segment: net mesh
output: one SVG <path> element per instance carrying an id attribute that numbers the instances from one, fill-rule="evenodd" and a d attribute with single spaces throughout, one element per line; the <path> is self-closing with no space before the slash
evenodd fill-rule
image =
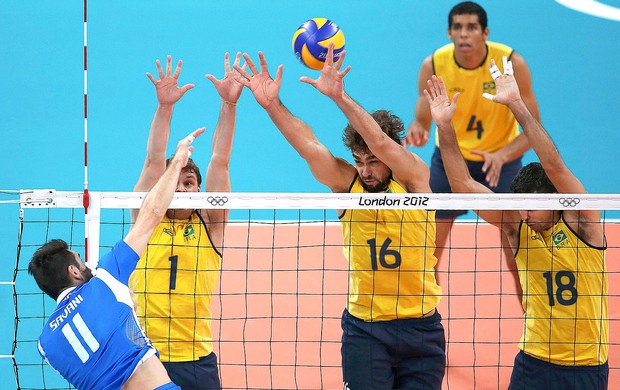
<path id="1" fill-rule="evenodd" d="M 616 336 L 620 330 L 620 267 L 614 260 L 619 254 L 620 223 L 616 218 L 620 196 L 548 196 L 491 198 L 454 195 L 404 196 L 350 196 L 346 194 L 183 194 L 173 202 L 173 208 L 231 208 L 231 216 L 225 233 L 222 267 L 211 304 L 214 351 L 217 355 L 222 387 L 228 389 L 253 388 L 298 389 L 342 388 L 340 317 L 347 303 L 348 285 L 348 264 L 344 256 L 342 232 L 336 209 L 404 207 L 404 199 L 410 199 L 408 207 L 433 209 L 448 208 L 513 209 L 526 206 L 531 209 L 578 207 L 601 209 L 608 246 L 607 255 L 608 279 L 610 388 L 620 384 L 620 367 L 614 358 L 620 356 L 620 345 Z M 443 297 L 439 306 L 447 342 L 447 366 L 444 382 L 445 389 L 507 388 L 523 325 L 523 314 L 513 277 L 503 258 L 498 228 L 477 219 L 455 224 L 437 273 L 442 283 Z M 128 207 L 139 207 L 143 194 L 119 193 L 95 193 L 89 215 L 84 215 L 79 193 L 52 193 L 23 196 L 20 232 L 14 276 L 14 340 L 11 353 L 17 386 L 22 389 L 65 389 L 71 387 L 38 356 L 36 341 L 45 321 L 57 304 L 41 293 L 27 271 L 28 262 L 34 250 L 51 238 L 64 238 L 72 249 L 94 261 L 125 236 L 131 227 Z M 85 227 L 89 232 L 88 249 L 84 244 Z"/>

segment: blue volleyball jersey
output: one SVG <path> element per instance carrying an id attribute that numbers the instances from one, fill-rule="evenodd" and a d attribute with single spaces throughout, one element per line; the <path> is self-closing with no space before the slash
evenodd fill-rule
<path id="1" fill-rule="evenodd" d="M 124 241 L 119 241 L 99 262 L 96 274 L 91 280 L 76 287 L 64 291 L 58 298 L 58 306 L 45 325 L 38 343 L 40 354 L 53 368 L 78 389 L 120 389 L 132 374 L 138 365 L 156 352 L 139 325 L 133 307 L 133 302 L 127 285 L 129 276 L 135 267 L 139 257 Z"/>

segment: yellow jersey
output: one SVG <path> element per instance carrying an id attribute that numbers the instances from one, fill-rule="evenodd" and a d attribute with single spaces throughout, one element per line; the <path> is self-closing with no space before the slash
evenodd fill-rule
<path id="1" fill-rule="evenodd" d="M 582 241 L 561 218 L 553 227 L 541 232 L 536 232 L 521 222 L 519 247 L 515 256 L 521 285 L 523 290 L 522 304 L 525 312 L 523 333 L 518 347 L 525 353 L 538 359 L 559 365 L 574 366 L 590 366 L 604 364 L 608 356 L 608 303 L 607 298 L 608 286 L 605 261 L 605 247 L 601 248 L 594 247 Z"/>
<path id="2" fill-rule="evenodd" d="M 164 217 L 152 235 L 146 249 L 130 278 L 129 285 L 134 291 L 134 299 L 137 305 L 137 316 L 144 330 L 160 353 L 160 358 L 164 362 L 194 361 L 213 352 L 210 303 L 215 290 L 221 265 L 221 255 L 214 247 L 208 234 L 205 223 L 196 211 L 189 220 L 176 220 Z"/>
<path id="3" fill-rule="evenodd" d="M 482 97 L 483 92 L 495 94 L 495 84 L 489 72 L 489 63 L 493 58 L 503 74 L 502 63 L 502 56 L 506 56 L 510 59 L 513 49 L 503 44 L 492 42 L 487 42 L 487 55 L 481 64 L 473 69 L 462 68 L 456 62 L 454 55 L 454 43 L 443 46 L 432 54 L 433 74 L 443 77 L 450 100 L 457 91 L 461 93 L 458 103 L 458 107 L 452 120 L 460 150 L 466 160 L 477 161 L 483 161 L 483 157 L 472 154 L 470 150 L 479 150 L 487 152 L 495 152 L 512 142 L 519 134 L 518 122 L 507 106 L 495 103 Z M 437 133 L 436 135 L 436 146 L 440 147 Z"/>
<path id="4" fill-rule="evenodd" d="M 342 226 L 344 255 L 349 262 L 349 288 L 347 309 L 351 315 L 366 321 L 379 321 L 421 317 L 435 309 L 441 298 L 441 288 L 437 283 L 435 277 L 435 268 L 437 261 L 434 255 L 436 234 L 435 211 L 406 209 L 393 210 L 353 209 L 343 211 L 339 217 Z M 350 189 L 350 193 L 366 193 L 357 175 Z M 407 193 L 402 187 L 392 179 L 386 192 Z"/>

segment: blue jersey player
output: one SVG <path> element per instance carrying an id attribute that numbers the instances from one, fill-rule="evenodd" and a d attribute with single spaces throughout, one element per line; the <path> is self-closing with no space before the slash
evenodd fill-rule
<path id="1" fill-rule="evenodd" d="M 181 389 L 170 380 L 157 352 L 138 324 L 130 292 L 127 286 L 129 276 L 134 269 L 152 233 L 164 215 L 173 197 L 181 169 L 186 165 L 192 149 L 190 143 L 206 129 L 200 128 L 179 142 L 174 156 L 166 171 L 147 195 L 141 207 L 135 223 L 125 238 L 117 243 L 99 262 L 95 275 L 84 264 L 77 253 L 68 249 L 67 244 L 61 240 L 51 240 L 36 251 L 30 262 L 28 270 L 34 277 L 41 290 L 57 301 L 58 307 L 46 322 L 38 343 L 39 352 L 48 363 L 76 388 L 92 390 L 101 389 L 154 389 L 158 390 Z"/>

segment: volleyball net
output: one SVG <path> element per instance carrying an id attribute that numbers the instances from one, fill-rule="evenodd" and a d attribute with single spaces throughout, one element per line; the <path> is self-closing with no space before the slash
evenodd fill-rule
<path id="1" fill-rule="evenodd" d="M 336 210 L 367 209 L 411 209 L 546 210 L 589 209 L 600 210 L 607 241 L 607 254 L 610 388 L 620 385 L 620 274 L 620 263 L 616 261 L 620 254 L 620 195 L 492 194 L 341 194 L 280 193 L 177 193 L 170 208 L 178 209 L 230 209 L 231 213 L 224 235 L 221 269 L 211 303 L 211 322 L 214 351 L 217 355 L 222 386 L 226 389 L 264 388 L 279 389 L 342 389 L 340 316 L 346 306 L 349 289 L 348 263 L 343 252 L 343 233 Z M 437 272 L 442 283 L 443 296 L 438 308 L 443 318 L 447 344 L 447 366 L 444 382 L 444 389 L 494 389 L 507 387 L 524 321 L 523 312 L 512 274 L 503 258 L 499 230 L 479 219 L 455 223 Z M 129 209 L 139 208 L 145 193 L 91 192 L 89 209 L 84 213 L 83 193 L 38 190 L 20 192 L 19 235 L 12 285 L 14 321 L 2 321 L 15 330 L 11 353 L 17 389 L 64 389 L 71 388 L 54 370 L 43 362 L 37 351 L 37 336 L 57 304 L 41 292 L 27 270 L 29 260 L 36 249 L 53 237 L 63 239 L 93 267 L 101 256 L 126 235 L 131 227 Z"/>

